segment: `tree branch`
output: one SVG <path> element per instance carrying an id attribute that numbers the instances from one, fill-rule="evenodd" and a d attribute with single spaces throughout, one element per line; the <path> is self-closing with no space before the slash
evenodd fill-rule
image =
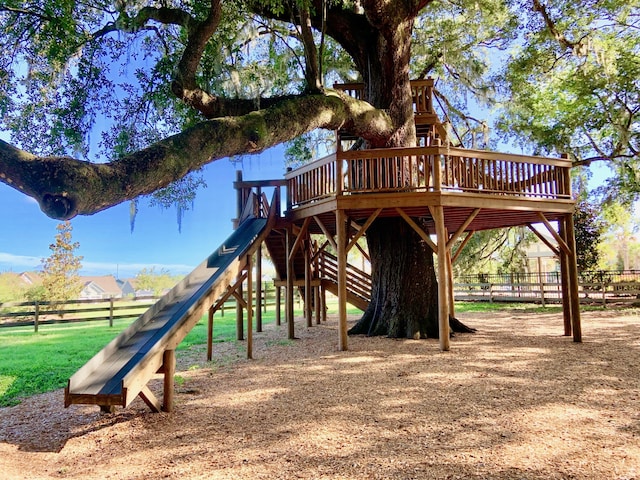
<path id="1" fill-rule="evenodd" d="M 365 102 L 353 99 L 340 92 L 329 91 L 323 95 L 309 95 L 285 100 L 270 108 L 238 117 L 226 117 L 202 122 L 182 132 L 108 164 L 96 164 L 67 157 L 38 157 L 0 140 L 0 181 L 36 199 L 44 213 L 53 218 L 68 219 L 80 214 L 88 215 L 161 188 L 210 162 L 234 155 L 258 152 L 318 128 L 332 129 L 345 128 L 366 139 L 378 142 L 392 135 L 392 123 L 388 115 Z"/>

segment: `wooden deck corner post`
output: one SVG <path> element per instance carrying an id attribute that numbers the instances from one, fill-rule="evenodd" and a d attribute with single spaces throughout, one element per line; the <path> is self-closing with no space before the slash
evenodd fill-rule
<path id="1" fill-rule="evenodd" d="M 286 255 L 287 257 L 285 302 L 286 303 L 285 310 L 285 320 L 288 324 L 288 339 L 295 339 L 294 312 L 294 275 L 293 260 L 290 255 L 293 244 L 293 233 L 290 228 L 287 228 L 286 233 Z"/>
<path id="2" fill-rule="evenodd" d="M 437 240 L 438 272 L 438 295 L 439 315 L 438 319 L 439 331 L 439 343 L 441 351 L 448 351 L 450 348 L 449 306 L 448 301 L 449 294 L 448 289 L 449 280 L 446 242 L 447 242 L 443 207 L 439 205 L 433 208 L 432 212 L 434 216 Z"/>
<path id="3" fill-rule="evenodd" d="M 579 285 L 577 263 L 577 252 L 576 247 L 574 222 L 572 214 L 567 214 L 565 223 L 566 235 L 566 242 L 569 247 L 570 253 L 568 256 L 568 262 L 569 284 L 571 308 L 571 322 L 574 342 L 578 343 L 582 342 L 579 293 Z"/>
<path id="4" fill-rule="evenodd" d="M 246 259 L 247 277 L 247 359 L 252 359 L 253 357 L 252 353 L 253 341 L 253 324 L 252 326 L 253 318 L 253 263 L 252 254 L 248 254 Z M 259 309 L 259 302 L 258 304 L 258 311 Z"/>
<path id="5" fill-rule="evenodd" d="M 569 261 L 568 256 L 564 249 L 559 248 L 560 276 L 560 280 L 562 301 L 564 332 L 563 336 L 572 336 L 572 307 L 570 295 L 569 278 Z M 559 230 L 559 234 L 566 244 L 566 234 L 565 219 L 558 220 Z"/>
<path id="6" fill-rule="evenodd" d="M 347 329 L 347 311 L 346 307 L 347 297 L 347 274 L 346 270 L 347 256 L 347 237 L 345 212 L 341 209 L 337 209 L 335 214 L 336 216 L 337 250 L 338 272 L 337 276 L 338 284 L 338 319 L 339 325 L 338 330 L 339 350 L 344 351 L 348 350 Z"/>
<path id="7" fill-rule="evenodd" d="M 256 332 L 262 332 L 263 330 L 262 318 L 263 306 L 263 299 L 262 276 L 262 244 L 256 249 L 256 257 L 255 261 L 256 265 L 256 291 L 255 295 L 256 301 Z"/>
<path id="8" fill-rule="evenodd" d="M 165 350 L 163 354 L 163 370 L 164 376 L 163 387 L 163 398 L 162 411 L 167 412 L 171 412 L 173 408 L 174 398 L 174 380 L 176 363 L 175 354 L 175 350 L 171 349 L 169 350 Z"/>

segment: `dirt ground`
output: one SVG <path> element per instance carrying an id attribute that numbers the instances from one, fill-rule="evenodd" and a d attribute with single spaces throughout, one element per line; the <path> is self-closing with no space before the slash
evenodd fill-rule
<path id="1" fill-rule="evenodd" d="M 97 407 L 77 406 L 63 409 L 63 391 L 32 397 L 15 407 L 0 409 L 0 479 L 395 479 L 640 479 L 640 313 L 630 310 L 583 313 L 583 344 L 562 336 L 562 314 L 535 314 L 520 312 L 460 315 L 467 324 L 478 328 L 478 333 L 455 336 L 449 352 L 439 352 L 437 341 L 349 337 L 349 352 L 337 352 L 336 320 L 309 329 L 298 323 L 296 341 L 286 341 L 286 325 L 254 335 L 254 360 L 246 361 L 242 343 L 215 344 L 213 364 L 204 362 L 204 350 L 179 351 L 176 403 L 174 413 L 151 414 L 140 400 L 113 414 L 100 414 Z M 153 380 L 152 389 L 160 396 L 161 380 Z"/>

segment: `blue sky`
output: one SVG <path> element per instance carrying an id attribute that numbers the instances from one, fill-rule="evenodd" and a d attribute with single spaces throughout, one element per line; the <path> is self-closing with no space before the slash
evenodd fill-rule
<path id="1" fill-rule="evenodd" d="M 156 270 L 165 269 L 174 274 L 186 274 L 217 248 L 232 231 L 231 219 L 236 215 L 236 196 L 233 184 L 237 167 L 225 158 L 207 166 L 203 171 L 208 187 L 199 191 L 192 210 L 185 213 L 179 233 L 175 209 L 163 210 L 146 206 L 146 200 L 141 200 L 134 231 L 130 231 L 129 204 L 125 203 L 90 216 L 78 216 L 72 220 L 73 239 L 81 244 L 77 254 L 84 256 L 82 275 L 99 275 L 112 274 L 121 278 L 133 277 L 141 269 L 155 266 Z M 44 215 L 35 201 L 0 182 L 0 222 L 3 232 L 0 238 L 0 272 L 19 272 L 37 269 L 41 259 L 50 256 L 49 244 L 53 242 L 59 222 Z M 246 157 L 241 168 L 245 179 L 263 179 L 282 178 L 285 170 L 282 147 L 272 149 L 259 155 Z"/>

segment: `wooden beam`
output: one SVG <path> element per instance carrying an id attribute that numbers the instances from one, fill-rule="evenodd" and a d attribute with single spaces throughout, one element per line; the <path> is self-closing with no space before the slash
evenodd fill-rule
<path id="1" fill-rule="evenodd" d="M 289 254 L 290 259 L 294 258 L 296 252 L 300 246 L 300 245 L 305 238 L 308 227 L 312 217 L 306 217 L 301 228 L 292 247 L 291 251 Z"/>
<path id="2" fill-rule="evenodd" d="M 174 401 L 174 380 L 176 364 L 175 349 L 164 350 L 163 357 L 163 372 L 164 376 L 163 381 L 163 401 L 162 410 L 165 412 L 172 412 Z"/>
<path id="3" fill-rule="evenodd" d="M 356 244 L 358 240 L 367 230 L 378 216 L 382 210 L 382 208 L 378 208 L 378 209 L 374 211 L 360 228 L 356 234 L 351 240 L 346 248 L 347 254 L 351 248 Z"/>
<path id="4" fill-rule="evenodd" d="M 247 359 L 252 359 L 253 357 L 252 351 L 253 347 L 253 273 L 252 256 L 250 253 L 247 257 Z"/>
<path id="5" fill-rule="evenodd" d="M 244 339 L 244 335 L 243 330 L 244 327 L 243 322 L 243 308 L 247 308 L 243 298 L 243 288 L 241 280 L 238 284 L 237 288 L 232 291 L 232 295 L 236 298 L 236 340 L 241 341 Z M 238 275 L 238 279 L 243 278 L 243 274 L 240 268 Z"/>
<path id="6" fill-rule="evenodd" d="M 566 336 L 572 336 L 572 326 L 571 321 L 572 317 L 571 310 L 571 304 L 569 282 L 569 270 L 568 255 L 562 250 L 560 250 L 559 258 L 560 262 L 562 302 L 563 310 L 564 334 Z M 566 238 L 565 220 L 563 219 L 559 222 L 560 234 L 563 238 Z"/>
<path id="7" fill-rule="evenodd" d="M 455 242 L 471 223 L 476 217 L 480 213 L 481 209 L 477 207 L 469 216 L 465 221 L 452 236 L 451 236 L 447 242 L 447 248 L 450 250 Z"/>
<path id="8" fill-rule="evenodd" d="M 338 272 L 338 319 L 339 323 L 338 332 L 338 346 L 339 350 L 344 351 L 348 350 L 347 329 L 347 311 L 346 307 L 347 299 L 347 280 L 346 265 L 347 261 L 346 242 L 346 221 L 344 210 L 337 209 L 336 212 L 337 248 Z"/>
<path id="9" fill-rule="evenodd" d="M 242 285 L 240 284 L 237 289 L 233 290 L 231 294 L 236 300 L 242 309 L 246 309 L 247 307 L 247 303 L 243 297 L 242 291 L 238 291 L 242 288 Z M 238 338 L 238 340 L 243 340 L 243 338 Z M 243 331 L 243 328 L 240 330 Z"/>
<path id="10" fill-rule="evenodd" d="M 539 232 L 535 228 L 532 224 L 527 224 L 527 227 L 546 245 L 555 255 L 559 256 L 560 254 L 560 248 L 555 246 L 546 238 Z"/>
<path id="11" fill-rule="evenodd" d="M 214 306 L 210 306 L 208 313 L 208 320 L 207 343 L 207 361 L 212 361 L 212 353 L 213 335 L 214 313 Z"/>
<path id="12" fill-rule="evenodd" d="M 316 223 L 320 228 L 329 242 L 336 252 L 338 249 L 336 242 L 333 237 L 319 217 L 315 216 L 313 216 L 314 219 Z"/>
<path id="13" fill-rule="evenodd" d="M 276 321 L 276 325 L 279 326 L 281 325 L 281 301 L 282 291 L 281 287 L 276 285 L 275 287 L 276 291 L 275 305 L 276 313 L 275 311 Z"/>
<path id="14" fill-rule="evenodd" d="M 451 249 L 447 247 L 446 255 L 448 275 L 448 282 L 447 286 L 448 292 L 448 299 L 449 313 L 450 317 L 455 317 L 454 292 L 454 283 L 452 263 L 451 253 Z M 448 236 L 448 233 L 445 228 L 445 236 Z"/>
<path id="15" fill-rule="evenodd" d="M 475 231 L 470 231 L 464 239 L 452 257 L 452 263 L 456 263 L 455 262 L 461 253 L 464 248 L 470 240 L 475 233 Z"/>
<path id="16" fill-rule="evenodd" d="M 256 290 L 255 294 L 256 314 L 256 332 L 263 332 L 262 317 L 262 298 L 263 294 L 262 285 L 262 243 L 258 249 L 257 249 L 255 254 L 256 256 L 255 265 L 256 263 Z"/>
<path id="17" fill-rule="evenodd" d="M 570 291 L 573 341 L 578 343 L 582 342 L 581 321 L 580 314 L 579 291 L 579 284 L 577 264 L 577 255 L 575 239 L 575 231 L 573 215 L 567 215 L 565 220 L 566 234 L 566 242 L 570 245 L 568 258 L 569 286 Z"/>
<path id="18" fill-rule="evenodd" d="M 162 405 L 159 401 L 146 385 L 141 389 L 138 395 L 151 410 L 154 413 L 159 413 L 162 409 Z"/>
<path id="19" fill-rule="evenodd" d="M 325 249 L 329 244 L 329 242 L 327 239 L 314 253 L 311 257 L 311 261 L 313 261 L 315 262 L 319 256 Z"/>
<path id="20" fill-rule="evenodd" d="M 355 245 L 356 247 L 367 261 L 371 262 L 371 259 L 368 253 L 357 243 Z"/>
<path id="21" fill-rule="evenodd" d="M 431 248 L 434 253 L 438 253 L 438 248 L 435 243 L 431 239 L 428 233 L 423 230 L 419 225 L 400 208 L 395 209 L 398 213 L 420 236 L 427 244 Z"/>
<path id="22" fill-rule="evenodd" d="M 433 208 L 433 216 L 435 221 L 437 240 L 438 270 L 438 295 L 439 315 L 438 319 L 439 329 L 439 343 L 441 351 L 448 351 L 450 348 L 450 337 L 448 295 L 448 273 L 447 262 L 446 233 L 443 206 L 437 206 Z"/>
<path id="23" fill-rule="evenodd" d="M 571 255 L 570 249 L 564 239 L 562 239 L 542 212 L 536 212 L 538 216 L 557 242 L 559 246 L 567 255 Z"/>
<path id="24" fill-rule="evenodd" d="M 288 338 L 292 340 L 295 339 L 294 314 L 294 297 L 293 299 L 294 291 L 294 269 L 293 262 L 289 254 L 291 250 L 292 243 L 292 233 L 290 229 L 287 229 L 286 240 L 286 254 L 287 262 L 286 275 L 287 273 L 285 296 L 286 300 L 285 315 L 286 322 L 288 322 Z"/>
<path id="25" fill-rule="evenodd" d="M 311 263 L 310 258 L 309 245 L 305 241 L 304 249 L 304 253 L 305 275 L 304 279 L 305 283 L 304 300 L 304 309 L 307 326 L 308 328 L 312 327 L 312 320 L 311 297 L 312 292 L 311 281 Z"/>

